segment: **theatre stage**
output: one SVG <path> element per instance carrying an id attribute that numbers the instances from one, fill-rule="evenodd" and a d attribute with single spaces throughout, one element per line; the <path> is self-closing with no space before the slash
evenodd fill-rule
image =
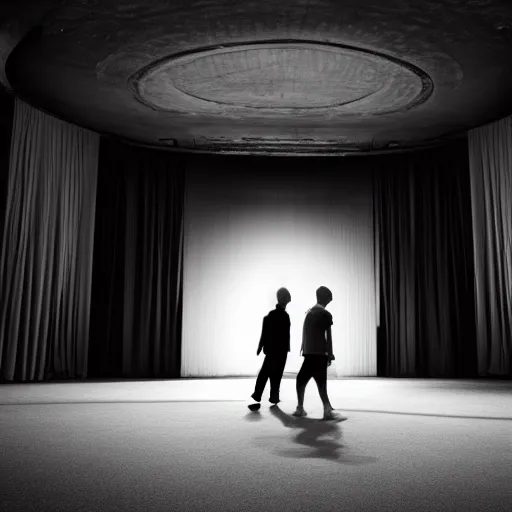
<path id="1" fill-rule="evenodd" d="M 247 409 L 255 378 L 64 382 L 29 384 L 5 384 L 0 386 L 0 512 L 151 511 L 367 511 L 510 511 L 512 502 L 512 382 L 495 380 L 433 380 L 368 378 L 328 380 L 328 387 L 332 405 L 349 419 L 341 423 L 320 422 L 322 410 L 314 380 L 309 383 L 304 404 L 309 416 L 301 420 L 290 416 L 296 404 L 295 379 L 284 377 L 279 407 L 268 407 L 268 387 L 259 413 L 252 413 Z"/>

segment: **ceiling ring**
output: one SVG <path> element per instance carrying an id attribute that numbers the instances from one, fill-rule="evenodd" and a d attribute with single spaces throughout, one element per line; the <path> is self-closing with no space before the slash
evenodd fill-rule
<path id="1" fill-rule="evenodd" d="M 232 43 L 201 48 L 173 54 L 152 62 L 129 77 L 128 84 L 137 101 L 157 111 L 180 111 L 192 114 L 230 114 L 242 113 L 246 116 L 264 116 L 268 113 L 299 116 L 314 110 L 327 112 L 331 116 L 373 116 L 409 110 L 427 101 L 434 89 L 433 80 L 424 70 L 402 59 L 364 48 L 309 40 L 281 39 Z"/>

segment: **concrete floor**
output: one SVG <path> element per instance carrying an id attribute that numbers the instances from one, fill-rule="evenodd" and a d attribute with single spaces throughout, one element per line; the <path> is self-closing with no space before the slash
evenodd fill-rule
<path id="1" fill-rule="evenodd" d="M 150 381 L 7 384 L 0 387 L 0 511 L 156 511 L 255 510 L 303 511 L 510 511 L 512 502 L 512 381 L 487 381 L 388 379 L 377 378 L 328 380 L 331 403 L 349 419 L 342 423 L 321 422 L 322 407 L 313 381 L 307 386 L 305 405 L 309 417 L 300 420 L 291 416 L 295 406 L 294 378 L 283 379 L 280 406 L 270 408 L 265 395 L 259 413 L 251 413 L 246 406 L 254 384 L 254 378 Z"/>

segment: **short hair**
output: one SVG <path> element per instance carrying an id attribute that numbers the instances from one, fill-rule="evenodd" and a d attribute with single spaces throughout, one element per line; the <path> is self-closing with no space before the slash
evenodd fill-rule
<path id="1" fill-rule="evenodd" d="M 332 299 L 332 294 L 331 290 L 324 286 L 320 286 L 316 291 L 317 302 L 318 301 L 319 301 L 323 298 L 328 298 Z"/>
<path id="2" fill-rule="evenodd" d="M 281 287 L 277 292 L 277 299 L 279 300 L 280 297 L 291 297 L 291 295 L 288 289 L 283 287 Z"/>

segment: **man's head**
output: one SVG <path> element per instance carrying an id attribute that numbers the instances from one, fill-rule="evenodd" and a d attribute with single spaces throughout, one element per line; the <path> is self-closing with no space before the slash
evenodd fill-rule
<path id="1" fill-rule="evenodd" d="M 326 287 L 324 286 L 320 286 L 316 291 L 317 303 L 326 306 L 333 300 L 332 292 Z"/>
<path id="2" fill-rule="evenodd" d="M 283 287 L 284 288 L 280 288 L 277 292 L 277 298 L 278 304 L 284 307 L 291 301 L 291 295 L 289 291 L 285 288 Z"/>

